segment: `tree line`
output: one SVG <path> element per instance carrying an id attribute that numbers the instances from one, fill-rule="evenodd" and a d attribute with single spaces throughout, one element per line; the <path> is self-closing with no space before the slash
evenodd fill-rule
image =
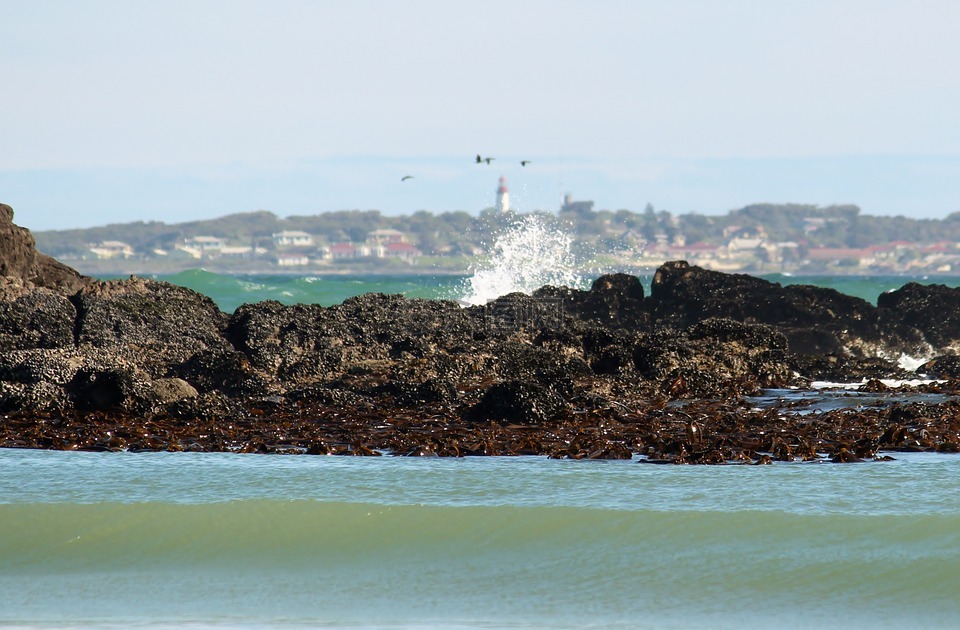
<path id="1" fill-rule="evenodd" d="M 548 215 L 573 233 L 578 242 L 615 250 L 636 247 L 637 243 L 664 241 L 721 245 L 734 233 L 753 233 L 773 242 L 798 242 L 813 247 L 861 247 L 899 241 L 926 243 L 942 241 L 960 242 L 960 211 L 941 219 L 913 219 L 900 216 L 865 216 L 856 205 L 753 204 L 721 215 L 676 214 L 647 205 L 641 213 L 628 210 L 592 210 L 592 204 L 575 204 L 574 210 Z M 272 247 L 272 234 L 286 230 L 298 230 L 310 233 L 322 243 L 363 242 L 371 231 L 383 228 L 398 229 L 426 255 L 467 255 L 476 248 L 486 248 L 498 230 L 520 218 L 512 212 L 499 213 L 490 207 L 476 215 L 461 211 L 434 213 L 423 210 L 408 215 L 388 216 L 377 210 L 343 210 L 282 218 L 266 210 L 233 214 L 214 219 L 168 224 L 156 221 L 139 221 L 91 228 L 35 232 L 38 248 L 53 255 L 80 253 L 92 243 L 121 240 L 140 252 L 168 249 L 190 237 L 202 235 L 215 236 L 236 244 Z"/>

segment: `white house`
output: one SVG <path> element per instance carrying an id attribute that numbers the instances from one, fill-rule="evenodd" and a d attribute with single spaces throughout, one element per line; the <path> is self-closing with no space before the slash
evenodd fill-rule
<path id="1" fill-rule="evenodd" d="M 381 245 L 386 245 L 392 243 L 401 243 L 406 241 L 405 235 L 400 231 L 393 229 L 378 229 L 368 233 L 366 241 L 370 244 Z"/>
<path id="2" fill-rule="evenodd" d="M 242 246 L 229 246 L 221 249 L 219 254 L 223 258 L 228 258 L 241 259 L 252 258 L 266 254 L 266 249 L 260 247 Z"/>
<path id="3" fill-rule="evenodd" d="M 385 250 L 381 257 L 397 258 L 411 264 L 415 259 L 421 255 L 420 251 L 413 245 L 405 242 L 399 243 L 391 243 L 385 246 Z"/>
<path id="4" fill-rule="evenodd" d="M 103 259 L 108 259 L 120 257 L 125 258 L 133 257 L 134 253 L 133 249 L 129 244 L 119 241 L 105 241 L 92 245 L 88 250 L 98 258 Z"/>
<path id="5" fill-rule="evenodd" d="M 221 250 L 225 245 L 225 244 L 222 238 L 210 236 L 195 236 L 184 240 L 184 246 L 189 249 L 199 250 L 204 253 L 214 250 Z"/>
<path id="6" fill-rule="evenodd" d="M 349 243 L 337 243 L 329 247 L 329 252 L 330 258 L 334 260 L 355 258 L 359 255 L 355 246 Z"/>
<path id="7" fill-rule="evenodd" d="M 304 255 L 294 254 L 279 254 L 277 260 L 278 265 L 283 267 L 302 266 L 308 265 L 310 261 L 308 257 Z"/>
<path id="8" fill-rule="evenodd" d="M 311 246 L 315 243 L 313 237 L 307 232 L 295 231 L 283 231 L 272 234 L 274 245 L 278 247 L 292 247 Z"/>

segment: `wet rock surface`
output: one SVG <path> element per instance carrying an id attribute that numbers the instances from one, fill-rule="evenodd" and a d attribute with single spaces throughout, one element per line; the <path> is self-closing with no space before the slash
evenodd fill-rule
<path id="1" fill-rule="evenodd" d="M 331 307 L 260 302 L 223 314 L 210 299 L 185 288 L 142 278 L 102 282 L 72 274 L 30 252 L 32 241 L 0 208 L 0 236 L 15 243 L 0 271 L 0 446 L 100 450 L 218 450 L 365 455 L 388 453 L 427 456 L 534 454 L 581 459 L 644 457 L 644 461 L 686 463 L 762 462 L 813 459 L 848 462 L 874 457 L 880 449 L 956 450 L 960 423 L 954 381 L 960 374 L 955 351 L 960 344 L 960 290 L 912 285 L 880 297 L 879 306 L 823 288 L 782 286 L 758 278 L 712 272 L 677 261 L 660 267 L 648 297 L 638 279 L 624 274 L 601 276 L 588 291 L 546 286 L 531 295 L 509 294 L 483 306 L 464 308 L 456 303 L 370 293 Z M 744 401 L 765 390 L 807 386 L 812 381 L 865 382 L 861 389 L 890 390 L 880 379 L 922 376 L 941 378 L 936 401 L 921 409 L 898 403 L 867 409 L 791 412 L 788 402 L 761 410 Z M 931 358 L 914 374 L 895 364 L 903 354 Z"/>
<path id="2" fill-rule="evenodd" d="M 911 282 L 896 290 L 881 294 L 878 298 L 878 309 L 882 312 L 884 321 L 894 324 L 901 329 L 917 329 L 932 347 L 944 350 L 960 351 L 960 291 L 939 284 L 925 285 Z"/>

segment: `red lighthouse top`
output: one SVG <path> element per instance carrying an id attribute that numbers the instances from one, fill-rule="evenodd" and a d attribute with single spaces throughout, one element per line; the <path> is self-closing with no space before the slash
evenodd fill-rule
<path id="1" fill-rule="evenodd" d="M 497 190 L 498 194 L 499 193 L 509 192 L 508 191 L 506 184 L 506 179 L 503 175 L 499 179 L 499 186 Z"/>

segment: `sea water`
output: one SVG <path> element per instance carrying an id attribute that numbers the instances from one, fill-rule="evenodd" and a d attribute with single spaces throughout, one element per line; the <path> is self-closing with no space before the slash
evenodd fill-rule
<path id="1" fill-rule="evenodd" d="M 190 453 L 82 453 L 0 449 L 0 624 L 31 627 L 312 627 L 736 627 L 761 624 L 791 627 L 956 627 L 960 605 L 960 455 L 895 453 L 895 461 L 843 465 L 802 463 L 767 466 L 653 466 L 636 461 L 562 461 L 538 457 L 441 459 Z"/>
<path id="2" fill-rule="evenodd" d="M 460 275 L 432 274 L 429 270 L 401 274 L 314 275 L 226 275 L 199 269 L 154 278 L 192 289 L 213 299 L 224 312 L 231 313 L 242 304 L 273 299 L 284 304 L 306 303 L 332 306 L 352 297 L 370 292 L 400 294 L 410 298 L 440 299 L 458 301 L 468 304 L 478 303 L 516 291 L 530 293 L 544 284 L 564 285 L 582 289 L 588 288 L 598 274 L 561 268 L 553 279 L 546 272 L 534 274 L 489 273 L 490 269 L 500 268 L 501 262 L 493 262 L 493 267 L 481 266 L 474 273 Z M 944 284 L 951 287 L 960 287 L 960 277 L 894 276 L 789 276 L 774 274 L 760 277 L 785 285 L 805 284 L 829 288 L 863 299 L 875 305 L 879 294 L 900 288 L 909 281 L 927 284 Z M 648 296 L 653 275 L 640 274 L 640 279 Z"/>

